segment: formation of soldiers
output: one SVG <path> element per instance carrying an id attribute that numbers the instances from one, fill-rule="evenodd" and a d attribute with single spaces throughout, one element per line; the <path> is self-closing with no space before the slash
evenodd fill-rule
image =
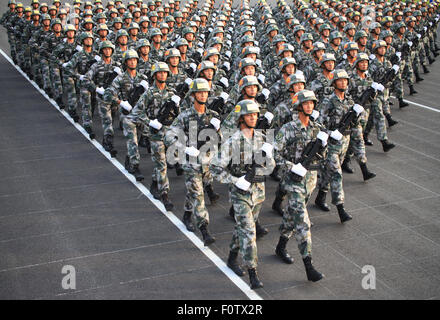
<path id="1" fill-rule="evenodd" d="M 280 0 L 273 6 L 262 0 L 251 5 L 248 0 L 241 1 L 233 10 L 231 0 L 225 0 L 215 8 L 214 0 L 198 1 L 163 0 L 133 1 L 108 1 L 105 8 L 101 0 L 83 3 L 75 0 L 72 5 L 56 0 L 50 5 L 33 0 L 28 7 L 15 0 L 9 0 L 9 8 L 0 21 L 7 30 L 12 60 L 71 116 L 75 122 L 80 122 L 91 138 L 95 138 L 93 116 L 97 109 L 103 130 L 102 146 L 114 157 L 118 153 L 113 144 L 115 126 L 123 130 L 127 145 L 125 167 L 139 182 L 145 179 L 139 168 L 140 158 L 139 147 L 147 148 L 153 163 L 150 191 L 169 210 L 175 208 L 169 198 L 168 169 L 175 168 L 177 176 L 184 175 L 186 189 L 183 222 L 190 232 L 199 228 L 206 246 L 216 242 L 208 229 L 209 215 L 204 199 L 205 193 L 213 204 L 221 197 L 213 189 L 213 179 L 228 185 L 231 217 L 236 220 L 227 265 L 241 277 L 245 273 L 238 262 L 239 252 L 249 273 L 251 289 L 263 287 L 257 275 L 257 240 L 269 232 L 259 222 L 259 214 L 265 198 L 265 180 L 269 176 L 279 182 L 272 208 L 282 217 L 279 240 L 274 253 L 290 265 L 293 261 L 286 248 L 288 240 L 295 235 L 309 281 L 318 281 L 324 276 L 312 266 L 311 224 L 307 210 L 307 204 L 314 189 L 319 188 L 315 203 L 321 210 L 329 211 L 325 196 L 330 189 L 332 204 L 336 206 L 342 224 L 353 218 L 344 208 L 343 172 L 354 173 L 349 159 L 355 156 L 365 181 L 377 176 L 367 168 L 366 145 L 373 145 L 368 135 L 374 127 L 384 152 L 388 152 L 396 146 L 387 138 L 387 129 L 399 123 L 392 118 L 390 94 L 394 93 L 400 109 L 409 106 L 404 100 L 404 82 L 408 85 L 410 96 L 417 93 L 414 87 L 438 56 L 437 31 L 440 10 L 438 1 L 322 1 Z"/>

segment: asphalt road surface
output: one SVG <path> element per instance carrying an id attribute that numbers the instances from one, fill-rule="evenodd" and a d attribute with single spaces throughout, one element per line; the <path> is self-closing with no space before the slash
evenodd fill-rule
<path id="1" fill-rule="evenodd" d="M 216 183 L 215 188 L 221 195 L 221 200 L 212 206 L 207 199 L 211 222 L 209 227 L 218 241 L 208 249 L 204 248 L 197 231 L 196 236 L 186 232 L 181 222 L 185 189 L 183 179 L 170 170 L 171 199 L 175 206 L 173 213 L 166 213 L 159 202 L 150 200 L 148 191 L 152 166 L 150 155 L 141 147 L 141 170 L 146 177 L 144 184 L 136 183 L 123 168 L 126 147 L 122 132 L 116 128 L 115 146 L 119 153 L 113 161 L 103 154 L 99 144 L 102 140 L 99 115 L 93 116 L 97 138 L 91 142 L 80 127 L 74 125 L 2 55 L 0 55 L 0 237 L 0 299 L 7 299 L 322 299 L 440 299 L 440 131 L 440 107 L 438 87 L 440 80 L 440 59 L 429 67 L 431 73 L 422 75 L 426 80 L 416 85 L 418 95 L 405 97 L 412 105 L 400 111 L 396 103 L 392 108 L 393 116 L 400 123 L 389 130 L 390 140 L 398 146 L 386 155 L 373 135 L 374 146 L 367 149 L 369 166 L 378 177 L 364 183 L 358 165 L 354 175 L 343 175 L 347 210 L 355 219 L 341 226 L 335 206 L 327 213 L 317 210 L 311 201 L 309 213 L 314 226 L 312 230 L 314 265 L 327 276 L 318 283 L 308 283 L 294 237 L 288 244 L 288 250 L 295 259 L 294 265 L 283 264 L 274 254 L 281 219 L 271 208 L 277 183 L 269 178 L 266 189 L 267 197 L 259 219 L 271 232 L 258 242 L 259 275 L 265 287 L 254 291 L 249 289 L 247 276 L 240 279 L 225 266 L 234 224 L 228 214 L 227 187 Z M 372 274 L 370 266 L 374 267 L 376 289 L 364 289 L 362 285 L 364 277 Z M 8 55 L 9 51 L 5 30 L 0 27 L 0 49 Z M 75 270 L 75 289 L 66 289 L 66 276 L 73 276 Z M 0 0 L 1 13 L 6 10 L 7 0 Z"/>

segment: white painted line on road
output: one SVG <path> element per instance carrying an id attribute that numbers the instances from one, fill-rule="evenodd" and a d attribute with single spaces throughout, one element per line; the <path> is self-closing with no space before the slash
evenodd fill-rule
<path id="1" fill-rule="evenodd" d="M 436 109 L 431 107 L 425 106 L 425 105 L 410 101 L 410 100 L 403 99 L 403 101 L 420 107 L 436 112 L 440 112 L 440 109 Z M 391 96 L 389 97 L 395 98 L 397 97 Z"/>
<path id="2" fill-rule="evenodd" d="M 9 63 L 17 69 L 23 76 L 26 79 L 59 111 L 60 111 L 67 120 L 74 126 L 122 173 L 137 188 L 175 225 L 199 250 L 203 253 L 251 300 L 262 300 L 262 297 L 258 295 L 255 291 L 251 289 L 247 283 L 238 276 L 227 266 L 225 262 L 210 249 L 204 246 L 203 242 L 193 233 L 188 231 L 183 223 L 171 212 L 167 212 L 161 201 L 154 199 L 154 198 L 146 187 L 141 183 L 137 182 L 133 175 L 129 173 L 121 163 L 114 158 L 95 140 L 90 140 L 89 135 L 80 124 L 73 121 L 66 111 L 60 109 L 54 100 L 48 97 L 44 91 L 40 89 L 36 83 L 28 78 L 28 76 L 17 66 L 13 62 L 1 48 L 0 52 Z"/>

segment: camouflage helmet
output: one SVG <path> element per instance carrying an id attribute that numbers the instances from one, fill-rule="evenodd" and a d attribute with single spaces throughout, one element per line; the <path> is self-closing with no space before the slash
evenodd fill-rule
<path id="1" fill-rule="evenodd" d="M 60 19 L 58 18 L 56 18 L 52 20 L 50 25 L 51 29 L 55 24 L 60 24 L 62 27 L 62 23 Z"/>
<path id="2" fill-rule="evenodd" d="M 107 17 L 105 13 L 104 12 L 100 12 L 102 13 L 98 13 L 96 16 L 96 19 L 107 19 Z"/>
<path id="3" fill-rule="evenodd" d="M 273 24 L 271 24 L 267 27 L 266 34 L 268 34 L 273 31 L 275 31 L 273 30 L 279 31 L 279 27 L 278 29 L 277 25 Z"/>
<path id="4" fill-rule="evenodd" d="M 31 16 L 37 16 L 35 15 L 40 16 L 41 16 L 40 11 L 38 10 L 32 10 Z"/>
<path id="5" fill-rule="evenodd" d="M 260 53 L 260 48 L 255 46 L 248 46 L 244 48 L 243 48 L 241 53 L 241 57 L 244 57 L 250 54 L 256 54 L 258 56 Z"/>
<path id="6" fill-rule="evenodd" d="M 297 98 L 295 104 L 296 108 L 299 108 L 302 104 L 303 103 L 309 101 L 314 101 L 314 102 L 316 106 L 317 100 L 317 99 L 313 91 L 304 89 L 304 90 L 299 91 L 296 95 Z"/>
<path id="7" fill-rule="evenodd" d="M 336 80 L 341 79 L 349 79 L 349 76 L 345 69 L 335 69 L 332 73 L 333 77 L 331 81 L 331 84 L 333 84 Z"/>
<path id="8" fill-rule="evenodd" d="M 324 50 L 325 52 L 326 48 L 326 47 L 324 43 L 319 41 L 318 41 L 314 43 L 313 42 L 313 46 L 312 53 L 313 53 L 319 50 Z"/>
<path id="9" fill-rule="evenodd" d="M 207 60 L 210 56 L 217 55 L 220 57 L 220 53 L 219 52 L 216 48 L 210 47 L 206 49 L 203 54 L 203 59 Z"/>
<path id="10" fill-rule="evenodd" d="M 282 34 L 277 34 L 277 35 L 273 37 L 272 43 L 275 43 L 273 44 L 280 42 L 287 42 L 287 41 L 286 37 Z"/>
<path id="11" fill-rule="evenodd" d="M 196 78 L 190 83 L 189 90 L 188 94 L 191 94 L 195 92 L 204 92 L 208 91 L 209 93 L 210 89 L 209 83 L 206 79 L 202 78 Z"/>
<path id="12" fill-rule="evenodd" d="M 255 85 L 258 87 L 258 91 L 262 91 L 262 87 L 258 80 L 255 76 L 251 76 L 249 75 L 241 78 L 238 84 L 239 88 L 239 92 L 243 92 L 242 91 L 245 87 Z"/>
<path id="13" fill-rule="evenodd" d="M 354 50 L 359 50 L 358 44 L 355 42 L 348 42 L 344 44 L 344 52 L 347 53 L 349 52 L 347 51 Z"/>
<path id="14" fill-rule="evenodd" d="M 140 30 L 140 28 L 138 24 L 139 23 L 133 22 L 131 22 L 128 28 L 128 32 L 129 31 L 132 29 L 136 29 Z"/>
<path id="15" fill-rule="evenodd" d="M 191 33 L 195 34 L 194 30 L 190 27 L 185 27 L 184 29 L 183 27 L 182 33 L 182 37 L 185 37 L 186 34 Z"/>
<path id="16" fill-rule="evenodd" d="M 284 68 L 288 65 L 291 64 L 295 65 L 295 69 L 296 67 L 296 62 L 295 58 L 291 57 L 285 57 L 287 58 L 283 58 L 279 63 L 279 72 L 283 72 Z"/>
<path id="17" fill-rule="evenodd" d="M 82 32 L 80 35 L 79 39 L 81 44 L 82 44 L 85 39 L 90 38 L 93 40 L 94 39 L 92 35 L 90 33 L 86 32 Z"/>
<path id="18" fill-rule="evenodd" d="M 293 85 L 293 84 L 300 83 L 306 83 L 306 80 L 304 74 L 300 72 L 293 74 L 289 76 L 288 81 L 285 82 L 287 82 L 289 87 Z"/>
<path id="19" fill-rule="evenodd" d="M 100 42 L 99 51 L 101 54 L 102 50 L 102 49 L 107 48 L 111 48 L 113 49 L 112 53 L 113 52 L 115 51 L 115 47 L 112 42 L 111 42 L 107 40 Z"/>
<path id="20" fill-rule="evenodd" d="M 343 36 L 341 32 L 337 31 L 334 31 L 330 33 L 329 40 L 331 43 L 334 39 L 341 38 L 342 41 Z"/>
<path id="21" fill-rule="evenodd" d="M 189 45 L 186 39 L 182 38 L 180 38 L 174 43 L 174 47 L 179 48 L 177 47 L 184 46 L 189 46 Z"/>
<path id="22" fill-rule="evenodd" d="M 364 30 L 360 30 L 356 32 L 354 38 L 355 41 L 357 41 L 360 39 L 358 38 L 364 37 L 368 37 L 368 35 Z"/>
<path id="23" fill-rule="evenodd" d="M 329 61 L 334 61 L 336 64 L 336 59 L 334 54 L 332 53 L 324 53 L 319 62 L 319 66 L 322 67 L 324 63 L 324 62 Z"/>
<path id="24" fill-rule="evenodd" d="M 351 29 L 356 29 L 356 25 L 355 27 L 354 23 L 350 22 L 346 24 L 344 28 L 344 32 L 346 32 Z"/>
<path id="25" fill-rule="evenodd" d="M 42 14 L 40 18 L 40 20 L 41 22 L 45 20 L 49 20 L 50 22 L 51 18 L 49 14 Z M 76 32 L 76 29 L 75 30 Z"/>
<path id="26" fill-rule="evenodd" d="M 387 47 L 387 45 L 385 41 L 383 40 L 377 40 L 373 42 L 372 49 L 373 53 L 375 53 L 376 52 L 378 48 L 383 47 Z"/>
<path id="27" fill-rule="evenodd" d="M 162 31 L 161 33 L 160 29 L 156 28 L 151 28 L 150 30 L 149 37 L 151 38 L 158 35 L 162 36 Z"/>
<path id="28" fill-rule="evenodd" d="M 246 36 L 241 37 L 240 42 L 240 46 L 244 46 L 242 45 L 248 42 L 252 42 L 254 46 L 255 44 L 255 40 L 253 36 L 249 35 L 244 35 Z"/>
<path id="29" fill-rule="evenodd" d="M 323 33 L 321 32 L 326 29 L 331 30 L 331 28 L 329 24 L 325 23 L 323 24 L 319 27 L 319 33 Z"/>
<path id="30" fill-rule="evenodd" d="M 180 52 L 178 49 L 174 48 L 170 48 L 164 52 L 164 59 L 166 62 L 169 58 L 174 57 L 181 57 Z"/>
<path id="31" fill-rule="evenodd" d="M 237 105 L 236 104 L 233 112 L 238 113 L 239 117 L 236 118 L 238 122 L 241 117 L 241 116 L 254 113 L 260 113 L 260 109 L 258 104 L 254 101 L 245 99 L 246 100 L 241 100 Z"/>
<path id="32" fill-rule="evenodd" d="M 280 50 L 279 55 L 281 55 L 285 52 L 287 51 L 291 51 L 293 54 L 295 51 L 295 50 L 294 46 L 288 43 L 286 43 L 282 45 Z"/>
<path id="33" fill-rule="evenodd" d="M 294 36 L 298 31 L 303 30 L 301 31 L 306 31 L 305 27 L 301 25 L 298 25 L 294 27 L 293 32 Z"/>
<path id="34" fill-rule="evenodd" d="M 105 24 L 99 24 L 97 28 L 97 32 L 102 31 L 100 30 L 104 30 L 109 31 L 108 26 Z"/>
<path id="35" fill-rule="evenodd" d="M 385 30 L 381 32 L 380 37 L 381 40 L 384 40 L 385 38 L 390 36 L 393 37 L 393 32 L 390 30 Z"/>
<path id="36" fill-rule="evenodd" d="M 151 46 L 150 42 L 146 39 L 140 39 L 136 44 L 136 51 L 137 51 L 142 47 L 146 46 L 151 47 Z"/>
<path id="37" fill-rule="evenodd" d="M 356 59 L 354 63 L 355 68 L 359 62 L 364 61 L 364 60 L 369 61 L 369 56 L 365 52 L 361 52 L 357 54 Z"/>
<path id="38" fill-rule="evenodd" d="M 112 22 L 112 26 L 114 26 L 115 23 L 120 23 L 122 24 L 123 22 L 121 18 L 119 17 L 115 17 Z"/>
<path id="39" fill-rule="evenodd" d="M 123 63 L 126 63 L 127 60 L 132 58 L 136 58 L 138 61 L 139 59 L 138 53 L 135 50 L 131 49 L 130 49 L 124 52 L 122 57 Z"/>
<path id="40" fill-rule="evenodd" d="M 74 25 L 72 24 L 67 24 L 64 29 L 64 32 L 67 33 L 69 31 L 74 31 L 76 33 L 77 31 Z M 42 19 L 44 19 L 43 15 L 44 16 L 43 14 Z M 49 16 L 49 20 L 50 18 L 50 16 L 48 15 L 46 16 Z"/>
<path id="41" fill-rule="evenodd" d="M 94 19 L 88 18 L 84 19 L 82 25 L 84 28 L 85 24 L 90 23 L 94 26 L 95 26 L 95 22 L 92 20 Z"/>
<path id="42" fill-rule="evenodd" d="M 171 74 L 168 64 L 164 62 L 156 62 L 151 68 L 151 76 L 154 77 L 154 75 L 158 72 L 167 72 L 168 76 Z"/>
<path id="43" fill-rule="evenodd" d="M 216 67 L 211 61 L 207 60 L 205 61 L 203 61 L 198 65 L 197 70 L 197 75 L 195 76 L 199 77 L 200 73 L 204 71 L 205 70 L 209 69 L 213 69 L 215 74 L 216 68 Z"/>
<path id="44" fill-rule="evenodd" d="M 254 66 L 256 69 L 256 65 L 255 61 L 251 58 L 244 58 L 242 59 L 241 59 L 238 65 L 239 70 L 240 72 L 247 66 Z"/>
<path id="45" fill-rule="evenodd" d="M 301 45 L 304 41 L 310 40 L 313 41 L 314 39 L 313 40 L 313 35 L 310 33 L 305 33 L 301 36 L 300 41 Z"/>
<path id="46" fill-rule="evenodd" d="M 122 36 L 126 36 L 129 37 L 128 33 L 125 29 L 121 29 L 117 31 L 116 36 L 116 40 Z"/>

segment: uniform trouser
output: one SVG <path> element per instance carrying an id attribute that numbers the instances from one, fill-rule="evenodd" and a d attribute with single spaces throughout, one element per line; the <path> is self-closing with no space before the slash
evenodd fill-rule
<path id="1" fill-rule="evenodd" d="M 230 245 L 230 249 L 233 253 L 239 251 L 242 256 L 244 264 L 248 268 L 256 268 L 258 263 L 256 239 L 255 223 L 258 219 L 259 214 L 264 200 L 264 183 L 256 183 L 251 185 L 249 192 L 242 193 L 234 186 L 232 187 L 231 194 L 231 199 L 235 215 L 235 222 L 234 231 Z"/>
<path id="2" fill-rule="evenodd" d="M 93 128 L 92 111 L 92 105 L 91 98 L 92 94 L 95 94 L 95 92 L 91 92 L 86 88 L 81 86 L 80 91 L 80 102 L 82 113 L 82 117 L 83 127 L 88 127 Z"/>
<path id="3" fill-rule="evenodd" d="M 67 94 L 67 104 L 68 110 L 69 112 L 74 111 L 76 111 L 77 105 L 77 99 L 75 82 L 73 78 L 68 76 L 63 75 L 63 79 L 64 89 Z"/>
<path id="4" fill-rule="evenodd" d="M 17 56 L 16 47 L 16 42 L 15 35 L 11 32 L 8 31 L 7 33 L 8 35 L 8 41 L 9 43 L 11 56 L 13 60 L 16 60 Z"/>
<path id="5" fill-rule="evenodd" d="M 329 143 L 327 155 L 324 161 L 324 166 L 322 172 L 321 171 L 322 176 L 319 182 L 319 189 L 324 192 L 328 191 L 330 186 L 332 197 L 332 204 L 337 205 L 344 203 L 343 178 L 342 173 L 341 164 L 345 156 L 350 140 L 350 135 L 344 135 L 341 140 L 341 141 L 336 144 L 331 142 Z"/>
<path id="6" fill-rule="evenodd" d="M 62 85 L 60 67 L 57 65 L 51 62 L 50 67 L 51 83 L 52 87 L 52 91 L 54 95 L 55 98 L 62 97 L 63 93 L 63 89 Z"/>
<path id="7" fill-rule="evenodd" d="M 287 193 L 288 197 L 288 203 L 282 219 L 282 223 L 279 228 L 281 236 L 288 238 L 294 233 L 297 241 L 299 251 L 303 259 L 311 255 L 312 248 L 312 244 L 310 228 L 310 221 L 307 209 L 307 203 L 316 186 L 317 180 L 317 171 L 309 171 L 301 183 L 294 183 L 286 187 L 289 189 Z"/>
<path id="8" fill-rule="evenodd" d="M 405 66 L 405 62 L 401 62 L 399 72 L 396 76 L 393 82 L 392 86 L 392 90 L 395 94 L 397 99 L 402 99 L 404 94 L 403 89 L 403 81 L 402 76 L 403 78 L 403 74 L 402 70 L 404 70 Z"/>
<path id="9" fill-rule="evenodd" d="M 356 158 L 359 163 L 366 163 L 367 161 L 365 146 L 363 135 L 364 127 L 365 129 L 369 116 L 370 112 L 367 108 L 359 121 L 361 125 L 351 129 L 350 137 L 350 141 L 346 156 L 349 159 L 352 155 Z"/>
<path id="10" fill-rule="evenodd" d="M 408 84 L 410 86 L 414 85 L 415 80 L 414 79 L 414 71 L 412 67 L 412 63 L 409 57 L 406 61 L 405 59 L 405 67 L 404 65 L 402 76 Z"/>
<path id="11" fill-rule="evenodd" d="M 103 131 L 103 135 L 109 135 L 114 136 L 113 122 L 112 113 L 112 105 L 103 101 L 99 95 L 97 93 L 97 106 L 102 123 Z M 117 106 L 115 106 L 114 109 L 117 109 Z"/>
<path id="12" fill-rule="evenodd" d="M 203 174 L 201 174 L 202 182 L 202 186 L 203 190 L 208 185 L 212 184 L 213 182 L 213 178 L 211 173 L 207 167 L 206 170 L 203 170 Z M 187 211 L 194 212 L 194 200 L 192 196 L 188 191 L 186 195 L 184 205 L 184 211 Z M 186 183 L 186 172 L 185 174 L 185 185 Z M 191 172 L 195 170 L 190 170 Z M 188 186 L 187 189 L 188 190 Z"/>
<path id="13" fill-rule="evenodd" d="M 378 95 L 378 97 L 372 102 L 371 107 L 370 115 L 364 133 L 369 134 L 373 126 L 375 127 L 378 140 L 382 141 L 387 139 L 387 131 L 384 113 L 382 109 L 383 103 L 383 99 L 384 99 L 383 95 Z"/>
<path id="14" fill-rule="evenodd" d="M 167 174 L 166 148 L 162 140 L 152 139 L 150 137 L 151 152 L 151 156 L 153 164 L 152 180 L 157 182 L 159 194 L 169 193 L 169 182 Z"/>
<path id="15" fill-rule="evenodd" d="M 206 208 L 204 197 L 204 180 L 206 180 L 206 176 L 211 174 L 207 168 L 196 170 L 185 166 L 184 175 L 186 190 L 186 195 L 184 207 L 184 210 L 193 212 L 196 220 L 197 227 L 200 228 L 201 226 L 209 224 L 209 214 Z"/>
<path id="16" fill-rule="evenodd" d="M 140 161 L 140 156 L 138 146 L 137 127 L 136 123 L 133 122 L 126 117 L 124 117 L 122 121 L 124 137 L 125 136 L 127 140 L 126 142 L 127 148 L 127 154 L 129 158 L 131 166 L 132 165 L 138 165 Z"/>
<path id="17" fill-rule="evenodd" d="M 43 58 L 44 59 L 40 59 L 40 65 L 42 77 L 43 84 L 43 88 L 45 89 L 49 89 L 52 87 L 51 84 L 50 74 L 49 63 L 47 59 Z"/>
<path id="18" fill-rule="evenodd" d="M 32 59 L 29 55 L 29 60 L 25 58 L 24 66 L 25 70 L 30 70 L 31 73 L 37 83 L 42 83 L 42 71 L 39 63 L 37 62 L 41 59 L 38 53 L 31 53 L 32 55 Z"/>

